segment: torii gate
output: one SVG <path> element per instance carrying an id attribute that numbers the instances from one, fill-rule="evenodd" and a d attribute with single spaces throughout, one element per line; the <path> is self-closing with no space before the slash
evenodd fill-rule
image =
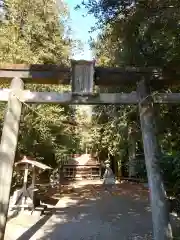
<path id="1" fill-rule="evenodd" d="M 31 103 L 48 104 L 52 103 L 57 104 L 87 104 L 91 105 L 106 104 L 139 104 L 139 110 L 146 165 L 148 176 L 148 180 L 151 192 L 150 194 L 154 235 L 154 240 L 167 240 L 172 239 L 171 228 L 169 222 L 169 213 L 167 209 L 166 197 L 159 167 L 159 150 L 156 137 L 153 103 L 175 103 L 180 102 L 180 93 L 159 94 L 152 96 L 150 90 L 150 86 L 155 85 L 172 84 L 172 79 L 175 84 L 178 82 L 178 74 L 174 74 L 172 78 L 166 72 L 165 77 L 162 69 L 148 68 L 109 68 L 95 67 L 94 61 L 83 61 L 72 61 L 72 68 L 67 68 L 56 65 L 6 65 L 0 66 L 0 76 L 1 82 L 11 81 L 10 89 L 6 89 L 0 90 L 0 101 L 8 101 L 7 109 L 5 115 L 0 148 L 0 240 L 4 239 L 4 233 L 6 224 L 12 176 L 14 160 L 18 138 L 19 123 L 22 109 L 22 102 Z M 31 92 L 24 89 L 24 83 L 59 84 L 70 84 L 72 79 L 72 92 L 56 93 L 58 92 Z M 93 84 L 97 85 L 112 86 L 132 85 L 137 86 L 137 91 L 130 93 L 107 93 L 97 94 L 93 92 Z"/>

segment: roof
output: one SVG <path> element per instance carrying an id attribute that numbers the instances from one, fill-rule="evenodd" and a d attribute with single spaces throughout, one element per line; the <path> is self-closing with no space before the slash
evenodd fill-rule
<path id="1" fill-rule="evenodd" d="M 74 157 L 68 159 L 68 160 L 65 164 L 65 165 L 69 165 L 84 166 L 90 166 L 99 164 L 99 163 L 96 158 L 92 157 L 92 155 L 90 154 L 85 154 L 79 155 L 75 154 Z"/>
<path id="2" fill-rule="evenodd" d="M 15 166 L 22 164 L 28 164 L 32 166 L 34 166 L 41 169 L 45 170 L 52 169 L 52 168 L 44 164 L 34 160 L 35 159 L 30 159 L 25 156 L 24 155 L 23 159 L 15 163 Z"/>

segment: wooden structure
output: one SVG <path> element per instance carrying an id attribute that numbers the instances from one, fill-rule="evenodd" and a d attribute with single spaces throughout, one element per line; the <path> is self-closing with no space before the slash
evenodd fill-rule
<path id="1" fill-rule="evenodd" d="M 80 155 L 76 154 L 74 156 L 69 158 L 64 164 L 62 170 L 63 179 L 65 180 L 69 180 L 76 179 L 74 180 L 89 179 L 93 179 L 100 178 L 100 165 L 96 158 L 93 157 L 89 154 L 84 154 Z"/>
<path id="2" fill-rule="evenodd" d="M 27 158 L 25 155 L 24 158 L 18 162 L 15 163 L 15 167 L 18 167 L 21 171 L 23 168 L 24 172 L 24 178 L 23 185 L 22 189 L 15 191 L 13 198 L 13 201 L 11 207 L 12 209 L 17 208 L 21 208 L 23 211 L 25 207 L 26 208 L 31 208 L 31 210 L 34 210 L 36 206 L 39 206 L 40 204 L 40 198 L 38 202 L 38 200 L 36 196 L 36 192 L 38 191 L 35 186 L 36 176 L 36 172 L 38 172 L 38 170 L 42 170 L 43 171 L 52 169 L 50 167 L 42 163 L 38 162 L 31 158 Z M 32 172 L 32 182 L 30 186 L 28 186 L 28 171 L 31 170 Z"/>
<path id="3" fill-rule="evenodd" d="M 147 168 L 149 185 L 151 190 L 150 199 L 151 199 L 152 217 L 154 232 L 154 240 L 163 240 L 172 239 L 171 226 L 170 228 L 168 208 L 166 206 L 166 197 L 160 172 L 158 161 L 159 147 L 156 139 L 153 103 L 180 103 L 180 93 L 160 93 L 153 95 L 149 88 L 158 89 L 166 85 L 179 84 L 180 73 L 174 71 L 169 72 L 163 69 L 151 68 L 111 68 L 95 67 L 94 62 L 84 61 L 72 61 L 72 68 L 67 68 L 55 65 L 6 65 L 0 66 L 0 78 L 1 82 L 11 81 L 11 86 L 9 90 L 5 89 L 0 90 L 0 101 L 8 101 L 2 134 L 0 149 L 0 240 L 3 239 L 6 223 L 13 166 L 18 137 L 19 121 L 23 102 L 29 103 L 60 104 L 114 104 L 138 104 L 140 117 L 144 148 L 146 166 Z M 72 92 L 59 93 L 47 92 L 32 92 L 23 89 L 25 83 L 58 84 L 72 84 Z M 129 93 L 111 93 L 93 94 L 93 84 L 101 86 L 126 86 L 130 85 L 136 87 L 137 91 Z"/>
<path id="4" fill-rule="evenodd" d="M 135 168 L 136 166 L 136 136 L 135 127 L 137 126 L 129 126 L 128 131 L 128 144 L 129 142 L 128 151 L 129 158 L 128 165 L 128 173 L 130 178 L 135 176 L 136 174 Z"/>

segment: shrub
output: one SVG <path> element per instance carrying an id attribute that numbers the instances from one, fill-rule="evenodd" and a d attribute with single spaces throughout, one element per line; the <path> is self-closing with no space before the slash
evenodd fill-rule
<path id="1" fill-rule="evenodd" d="M 163 179 L 168 190 L 170 190 L 171 194 L 175 195 L 175 196 L 180 193 L 180 154 L 178 151 L 177 153 L 169 155 L 163 155 L 160 160 L 160 166 L 162 173 Z"/>

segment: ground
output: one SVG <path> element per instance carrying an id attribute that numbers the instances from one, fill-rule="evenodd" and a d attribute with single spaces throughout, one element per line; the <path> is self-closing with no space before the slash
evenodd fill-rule
<path id="1" fill-rule="evenodd" d="M 119 239 L 124 240 L 132 239 L 136 240 L 141 239 L 152 239 L 151 234 L 152 230 L 151 215 L 148 199 L 148 190 L 141 185 L 137 184 L 123 183 L 115 185 L 113 189 L 105 190 L 102 185 L 85 183 L 84 185 L 75 184 L 67 191 L 62 191 L 61 197 L 60 199 L 49 215 L 46 214 L 40 218 L 36 216 L 32 216 L 23 214 L 17 218 L 10 220 L 7 225 L 5 240 L 25 240 L 29 239 L 34 240 L 47 240 L 51 239 L 54 240 L 58 239 L 65 240 L 115 240 Z M 59 197 L 57 193 L 54 197 Z"/>

